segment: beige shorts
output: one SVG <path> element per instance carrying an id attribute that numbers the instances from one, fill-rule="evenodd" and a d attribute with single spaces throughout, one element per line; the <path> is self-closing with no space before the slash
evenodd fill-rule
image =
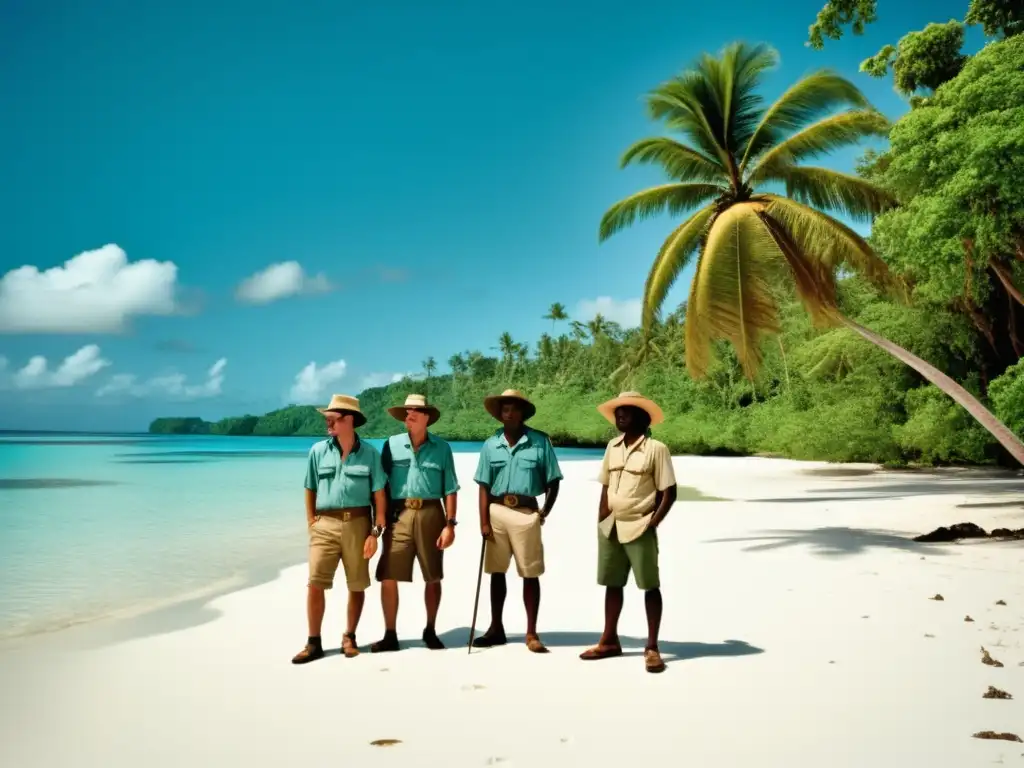
<path id="1" fill-rule="evenodd" d="M 348 590 L 352 592 L 363 592 L 370 586 L 369 561 L 363 557 L 363 549 L 366 539 L 371 533 L 371 520 L 368 515 L 353 517 L 347 520 L 332 514 L 317 515 L 309 529 L 309 585 L 326 589 L 331 589 L 340 562 L 343 567 Z"/>
<path id="2" fill-rule="evenodd" d="M 506 573 L 514 557 L 518 573 L 521 578 L 537 578 L 545 572 L 544 553 L 541 530 L 541 518 L 539 512 L 526 508 L 513 509 L 502 505 L 491 503 L 489 507 L 490 523 L 493 535 L 487 542 L 485 548 L 484 569 L 487 574 Z"/>
<path id="3" fill-rule="evenodd" d="M 443 580 L 443 551 L 437 548 L 437 541 L 446 526 L 446 513 L 439 500 L 426 500 L 420 509 L 403 508 L 396 522 L 383 535 L 382 554 L 378 562 L 376 573 L 376 581 L 394 580 L 402 582 L 411 582 L 413 578 L 414 562 L 418 560 L 424 582 L 429 583 Z"/>

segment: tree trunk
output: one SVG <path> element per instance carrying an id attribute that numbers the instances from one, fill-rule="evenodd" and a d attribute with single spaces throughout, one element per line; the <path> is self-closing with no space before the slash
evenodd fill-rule
<path id="1" fill-rule="evenodd" d="M 859 335 L 908 365 L 966 409 L 981 425 L 995 437 L 1020 464 L 1024 466 L 1024 443 L 992 414 L 989 410 L 968 391 L 943 372 L 900 346 L 878 335 L 839 313 L 841 322 Z"/>

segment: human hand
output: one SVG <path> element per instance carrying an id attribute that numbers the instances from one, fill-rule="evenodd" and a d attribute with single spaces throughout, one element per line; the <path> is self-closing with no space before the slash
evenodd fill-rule
<path id="1" fill-rule="evenodd" d="M 377 549 L 377 539 L 373 535 L 369 535 L 364 542 L 363 553 L 364 559 L 371 560 Z"/>
<path id="2" fill-rule="evenodd" d="M 481 524 L 481 534 L 484 539 L 492 540 L 493 536 L 493 532 L 491 527 L 489 523 Z"/>
<path id="3" fill-rule="evenodd" d="M 309 528 L 313 526 L 317 519 L 317 517 L 315 516 L 307 516 L 307 528 Z"/>
<path id="4" fill-rule="evenodd" d="M 454 526 L 446 525 L 444 529 L 436 541 L 436 545 L 439 550 L 444 550 L 451 546 L 455 539 L 455 535 Z"/>

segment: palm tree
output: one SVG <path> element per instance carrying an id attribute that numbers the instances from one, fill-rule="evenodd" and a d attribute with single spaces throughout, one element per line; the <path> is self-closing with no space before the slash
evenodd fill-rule
<path id="1" fill-rule="evenodd" d="M 563 304 L 557 302 L 551 304 L 547 315 L 543 318 L 552 320 L 552 334 L 554 331 L 555 323 L 561 321 L 569 319 Z"/>
<path id="2" fill-rule="evenodd" d="M 778 62 L 774 49 L 733 42 L 716 58 L 705 53 L 690 69 L 655 88 L 648 96 L 648 114 L 689 139 L 690 145 L 665 137 L 645 138 L 628 147 L 621 161 L 622 168 L 634 161 L 659 164 L 673 181 L 635 193 L 610 207 L 601 220 L 599 234 L 601 242 L 636 221 L 666 211 L 676 216 L 697 209 L 671 232 L 656 255 L 644 287 L 642 318 L 645 333 L 653 326 L 670 286 L 697 255 L 697 263 L 688 298 L 685 327 L 686 364 L 692 376 L 704 377 L 711 361 L 711 343 L 717 339 L 729 339 L 747 378 L 753 378 L 762 361 L 761 337 L 781 330 L 777 306 L 772 293 L 779 280 L 791 281 L 804 307 L 818 325 L 843 325 L 907 364 L 969 411 L 1018 461 L 1024 464 L 1024 444 L 968 391 L 932 365 L 843 315 L 838 308 L 836 277 L 840 270 L 856 271 L 880 288 L 895 289 L 900 286 L 862 236 L 824 211 L 837 211 L 865 221 L 897 203 L 887 191 L 862 178 L 799 162 L 869 137 L 887 135 L 889 125 L 852 83 L 828 70 L 813 73 L 796 82 L 766 109 L 758 92 L 762 74 Z M 769 184 L 784 186 L 785 195 L 766 190 Z"/>
<path id="3" fill-rule="evenodd" d="M 421 363 L 426 375 L 426 388 L 425 395 L 429 396 L 429 392 L 430 382 L 432 375 L 436 369 L 437 364 L 433 356 L 430 356 Z"/>

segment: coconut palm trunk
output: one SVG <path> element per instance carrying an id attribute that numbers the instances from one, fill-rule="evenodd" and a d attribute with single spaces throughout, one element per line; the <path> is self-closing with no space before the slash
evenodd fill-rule
<path id="1" fill-rule="evenodd" d="M 837 315 L 843 325 L 915 370 L 968 411 L 978 422 L 996 438 L 1017 461 L 1024 465 L 1024 445 L 1019 438 L 994 416 L 984 405 L 967 390 L 954 380 L 934 366 L 905 349 L 842 315 Z"/>

